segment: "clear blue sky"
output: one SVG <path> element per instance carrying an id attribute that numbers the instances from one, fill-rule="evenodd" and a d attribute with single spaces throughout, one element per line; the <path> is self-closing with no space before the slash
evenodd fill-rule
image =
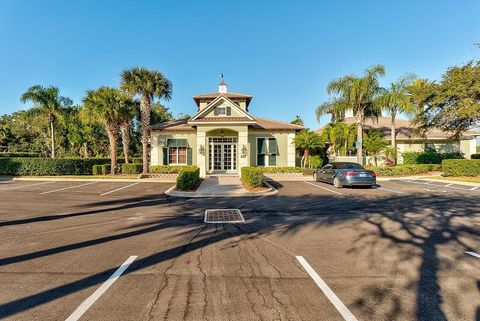
<path id="1" fill-rule="evenodd" d="M 133 66 L 143 66 L 160 70 L 174 83 L 173 99 L 165 104 L 174 113 L 195 113 L 193 95 L 217 90 L 220 72 L 224 73 L 230 90 L 254 95 L 250 110 L 255 115 L 287 121 L 299 114 L 311 129 L 319 127 L 313 110 L 327 98 L 325 87 L 330 80 L 348 73 L 357 73 L 374 64 L 385 64 L 388 74 L 381 82 L 385 86 L 407 71 L 433 79 L 438 78 L 447 67 L 480 58 L 480 50 L 472 45 L 480 41 L 480 1 L 355 1 L 133 1 L 80 0 L 76 1 L 39 1 L 1 0 L 0 5 L 0 113 L 9 113 L 26 107 L 19 102 L 20 94 L 33 84 L 58 86 L 63 94 L 79 104 L 86 90 L 104 85 L 118 86 L 120 71 Z"/>

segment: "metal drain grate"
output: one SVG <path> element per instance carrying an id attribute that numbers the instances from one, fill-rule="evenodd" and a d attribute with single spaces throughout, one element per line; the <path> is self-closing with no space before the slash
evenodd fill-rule
<path id="1" fill-rule="evenodd" d="M 207 223 L 241 223 L 246 222 L 240 210 L 238 209 L 209 209 L 205 211 L 205 215 L 204 222 Z"/>

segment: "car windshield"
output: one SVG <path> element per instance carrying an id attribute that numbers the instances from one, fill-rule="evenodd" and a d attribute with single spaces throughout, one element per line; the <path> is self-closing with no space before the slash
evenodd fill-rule
<path id="1" fill-rule="evenodd" d="M 363 166 L 359 165 L 361 164 L 353 163 L 335 163 L 334 166 L 337 169 L 363 169 Z"/>

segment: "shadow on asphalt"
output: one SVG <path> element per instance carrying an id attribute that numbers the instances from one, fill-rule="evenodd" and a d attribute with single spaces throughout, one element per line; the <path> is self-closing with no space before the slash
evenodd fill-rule
<path id="1" fill-rule="evenodd" d="M 399 262 L 412 259 L 415 253 L 419 253 L 421 261 L 416 276 L 405 286 L 405 290 L 416 288 L 416 321 L 448 320 L 442 309 L 443 298 L 438 278 L 439 266 L 448 266 L 448 262 L 441 262 L 437 252 L 439 247 L 450 243 L 460 247 L 457 259 L 461 261 L 464 251 L 473 250 L 460 239 L 464 237 L 479 238 L 478 230 L 472 228 L 479 215 L 479 202 L 475 197 L 441 196 L 433 197 L 429 194 L 405 195 L 384 195 L 369 199 L 358 196 L 306 194 L 297 196 L 279 195 L 249 199 L 200 199 L 188 200 L 156 195 L 147 197 L 123 198 L 85 204 L 86 211 L 63 215 L 55 215 L 1 223 L 3 226 L 64 219 L 76 216 L 98 215 L 123 209 L 138 209 L 159 206 L 168 206 L 177 214 L 130 226 L 127 231 L 104 237 L 0 259 L 0 266 L 12 264 L 93 246 L 100 244 L 160 231 L 167 228 L 179 229 L 179 233 L 184 233 L 185 228 L 196 231 L 185 243 L 136 261 L 129 268 L 126 273 L 132 273 L 164 261 L 168 261 L 211 244 L 236 237 L 254 238 L 264 233 L 275 231 L 282 233 L 295 233 L 305 225 L 316 227 L 332 226 L 358 218 L 375 229 L 359 230 L 357 240 L 351 244 L 350 253 L 368 251 L 375 246 L 379 238 L 389 240 L 392 247 L 401 253 L 398 258 Z M 105 281 L 116 269 L 116 267 L 76 281 L 0 305 L 0 317 L 7 317 L 38 306 Z M 382 319 L 397 320 L 403 310 L 401 299 L 387 287 L 375 284 L 364 287 L 354 304 L 373 320 Z M 213 203 L 217 207 L 225 206 L 240 208 L 248 218 L 247 224 L 229 225 L 208 232 L 201 215 L 206 208 L 211 208 Z M 371 308 L 376 305 L 390 307 L 381 317 Z M 287 212 L 300 219 L 286 220 L 279 213 Z M 275 182 L 276 187 L 281 190 L 284 186 Z M 479 321 L 480 306 L 475 317 Z"/>

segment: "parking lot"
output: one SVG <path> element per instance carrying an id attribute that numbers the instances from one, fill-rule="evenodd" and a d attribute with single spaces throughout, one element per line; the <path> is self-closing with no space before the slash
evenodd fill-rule
<path id="1" fill-rule="evenodd" d="M 480 259 L 474 255 L 480 252 L 480 188 L 430 181 L 388 181 L 375 188 L 336 189 L 329 184 L 310 182 L 272 182 L 280 192 L 272 196 L 243 198 L 200 198 L 192 199 L 168 197 L 163 193 L 172 183 L 62 181 L 0 181 L 0 319 L 11 320 L 251 320 L 423 320 L 480 321 Z M 204 222 L 205 209 L 241 209 L 246 223 L 208 224 Z"/>

